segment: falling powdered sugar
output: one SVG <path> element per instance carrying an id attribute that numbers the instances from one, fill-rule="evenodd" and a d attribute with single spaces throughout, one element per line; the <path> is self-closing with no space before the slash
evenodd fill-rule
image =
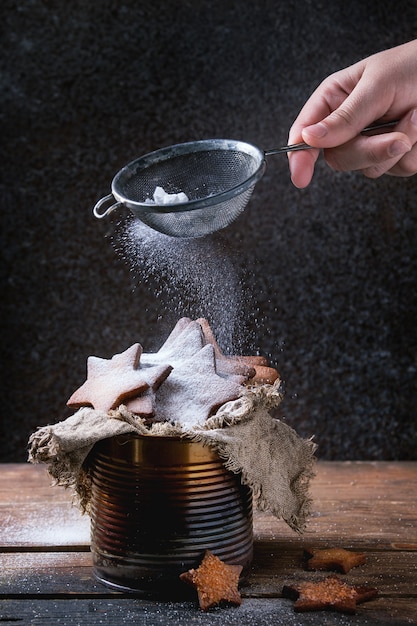
<path id="1" fill-rule="evenodd" d="M 195 319 L 203 316 L 209 320 L 218 341 L 225 353 L 231 353 L 242 350 L 247 339 L 245 325 L 247 313 L 244 308 L 251 307 L 248 290 L 239 274 L 239 265 L 232 250 L 222 242 L 220 238 L 212 237 L 183 239 L 170 237 L 153 230 L 138 220 L 132 219 L 126 223 L 116 242 L 116 246 L 130 265 L 135 279 L 148 285 L 153 291 L 166 313 L 175 314 L 176 318 L 185 316 Z"/>

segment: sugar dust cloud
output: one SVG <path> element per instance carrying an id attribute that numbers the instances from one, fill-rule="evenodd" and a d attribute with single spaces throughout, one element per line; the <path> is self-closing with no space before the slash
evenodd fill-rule
<path id="1" fill-rule="evenodd" d="M 170 237 L 155 231 L 138 220 L 133 219 L 125 224 L 114 242 L 119 252 L 129 264 L 135 281 L 147 285 L 156 296 L 161 309 L 157 314 L 161 317 L 168 313 L 176 313 L 178 319 L 184 316 L 194 319 L 205 317 L 209 322 L 221 347 L 226 354 L 239 353 L 249 350 L 254 354 L 253 338 L 249 329 L 250 321 L 256 314 L 256 308 L 251 293 L 247 272 L 243 277 L 236 255 L 230 244 L 215 236 L 194 239 L 190 238 L 184 239 Z"/>

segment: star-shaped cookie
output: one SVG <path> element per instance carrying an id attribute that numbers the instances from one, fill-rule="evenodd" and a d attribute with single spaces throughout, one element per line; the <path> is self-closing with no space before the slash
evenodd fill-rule
<path id="1" fill-rule="evenodd" d="M 367 587 L 351 586 L 342 581 L 337 575 L 330 575 L 325 579 L 318 582 L 302 582 L 292 585 L 284 585 L 282 592 L 283 596 L 290 599 L 295 600 L 294 609 L 296 612 L 300 612 L 324 610 L 334 610 L 343 613 L 354 614 L 356 611 L 356 605 L 360 603 L 374 598 L 377 594 L 377 590 L 373 588 Z"/>
<path id="2" fill-rule="evenodd" d="M 200 325 L 196 322 L 188 318 L 181 318 L 177 323 L 166 340 L 157 352 L 153 353 L 144 353 L 142 356 L 142 363 L 152 365 L 166 363 L 170 364 L 174 367 L 185 359 L 189 359 L 194 355 L 199 352 L 204 345 L 203 337 Z"/>
<path id="3" fill-rule="evenodd" d="M 306 569 L 311 570 L 318 570 L 337 571 L 346 575 L 353 567 L 364 564 L 366 560 L 365 554 L 346 550 L 342 548 L 330 548 L 328 549 L 305 549 L 304 554 L 306 561 Z"/>
<path id="4" fill-rule="evenodd" d="M 276 369 L 269 367 L 267 359 L 262 356 L 228 356 L 224 355 L 217 342 L 208 321 L 204 318 L 199 318 L 197 321 L 201 326 L 205 342 L 210 344 L 214 347 L 217 371 L 219 375 L 228 376 L 232 374 L 243 377 L 243 381 L 247 380 L 251 383 L 272 384 L 279 378 L 279 374 Z"/>
<path id="5" fill-rule="evenodd" d="M 152 374 L 153 379 L 150 387 L 143 393 L 128 400 L 125 404 L 128 411 L 145 419 L 145 421 L 155 417 L 155 410 L 156 400 L 155 396 L 156 392 L 172 371 L 172 366 L 168 365 L 153 366 L 149 370 Z M 146 371 L 142 370 L 144 375 L 146 376 Z"/>
<path id="6" fill-rule="evenodd" d="M 207 549 L 200 565 L 197 569 L 192 569 L 180 575 L 181 580 L 193 586 L 197 591 L 200 608 L 205 611 L 224 602 L 237 606 L 241 605 L 241 597 L 238 589 L 239 577 L 243 568 L 239 565 L 230 565 L 225 563 Z"/>
<path id="7" fill-rule="evenodd" d="M 203 424 L 220 406 L 229 401 L 237 399 L 241 393 L 242 387 L 232 376 L 230 379 L 221 377 L 216 373 L 214 350 L 211 345 L 206 345 L 194 355 L 175 364 L 171 373 L 156 395 L 155 415 L 161 421 L 180 421 L 183 427 L 191 429 L 195 426 Z"/>
<path id="8" fill-rule="evenodd" d="M 157 388 L 158 384 L 168 376 L 172 369 L 170 366 L 140 367 L 140 360 L 142 353 L 142 348 L 139 343 L 135 343 L 123 353 L 114 355 L 111 359 L 104 359 L 90 355 L 87 361 L 87 379 L 83 385 L 75 391 L 68 401 L 66 405 L 76 408 L 84 406 L 91 406 L 95 409 L 107 412 L 112 409 L 116 408 L 122 403 L 145 392 L 149 389 Z"/>
<path id="9" fill-rule="evenodd" d="M 150 389 L 144 392 L 144 393 L 129 400 L 125 404 L 126 409 L 131 413 L 138 415 L 146 420 L 151 418 L 154 416 L 155 408 L 155 396 L 154 392 Z"/>
<path id="10" fill-rule="evenodd" d="M 205 345 L 209 344 L 213 346 L 215 356 L 216 370 L 219 375 L 226 377 L 235 376 L 237 381 L 242 383 L 254 377 L 255 373 L 255 369 L 252 365 L 241 361 L 240 357 L 230 356 L 225 356 L 216 340 L 213 332 L 208 322 L 205 318 L 199 318 L 196 322 L 200 325 L 203 336 L 204 344 Z"/>

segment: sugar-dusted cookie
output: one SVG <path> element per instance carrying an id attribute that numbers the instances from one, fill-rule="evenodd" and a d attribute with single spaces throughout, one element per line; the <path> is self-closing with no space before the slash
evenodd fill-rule
<path id="1" fill-rule="evenodd" d="M 67 402 L 68 406 L 78 408 L 85 406 L 91 406 L 95 409 L 107 412 L 112 409 L 116 408 L 122 403 L 145 392 L 149 389 L 156 389 L 172 370 L 171 365 L 140 368 L 140 359 L 143 351 L 140 343 L 136 343 L 122 353 L 114 355 L 111 359 L 105 359 L 94 356 L 87 357 L 87 379 L 82 386 L 75 391 Z"/>
<path id="2" fill-rule="evenodd" d="M 323 580 L 316 582 L 311 582 L 305 581 L 294 584 L 284 585 L 282 592 L 283 596 L 295 600 L 293 609 L 297 612 L 302 612 L 324 610 L 334 610 L 343 613 L 354 614 L 356 611 L 356 605 L 362 602 L 373 599 L 377 594 L 377 590 L 370 587 L 351 586 L 342 581 L 337 575 L 332 574 Z"/>
<path id="3" fill-rule="evenodd" d="M 304 555 L 306 559 L 306 569 L 311 570 L 316 570 L 337 571 L 341 573 L 346 574 L 354 567 L 364 564 L 366 560 L 365 554 L 346 550 L 341 548 L 318 549 L 310 548 L 304 550 Z"/>
<path id="4" fill-rule="evenodd" d="M 237 606 L 241 604 L 241 597 L 238 589 L 239 577 L 243 568 L 239 565 L 230 565 L 225 563 L 207 549 L 200 565 L 197 569 L 192 569 L 180 575 L 181 580 L 193 586 L 197 591 L 200 608 L 205 611 L 222 603 L 228 603 Z"/>

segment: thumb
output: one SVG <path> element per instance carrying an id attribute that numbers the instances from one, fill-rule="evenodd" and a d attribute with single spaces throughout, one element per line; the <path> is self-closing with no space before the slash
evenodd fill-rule
<path id="1" fill-rule="evenodd" d="M 310 145 L 320 148 L 332 148 L 344 144 L 358 135 L 366 126 L 382 117 L 386 113 L 387 105 L 384 101 L 386 94 L 382 93 L 378 95 L 376 88 L 372 89 L 367 85 L 363 75 L 353 90 L 340 105 L 326 117 L 314 124 L 305 127 L 302 132 L 303 140 Z"/>
<path id="2" fill-rule="evenodd" d="M 344 102 L 344 105 L 334 111 L 328 116 L 319 122 L 315 124 L 305 127 L 302 131 L 302 138 L 309 145 L 320 148 L 332 148 L 343 144 L 356 137 L 367 124 L 377 118 L 373 118 L 369 121 L 369 110 L 362 116 L 359 111 L 353 111 L 346 107 Z"/>

